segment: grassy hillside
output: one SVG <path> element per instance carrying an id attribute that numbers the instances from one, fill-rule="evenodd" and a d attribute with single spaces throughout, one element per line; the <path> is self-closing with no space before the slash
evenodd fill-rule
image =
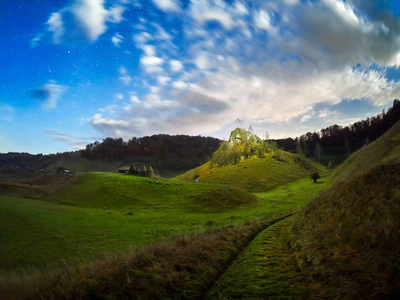
<path id="1" fill-rule="evenodd" d="M 371 144 L 365 146 L 351 156 L 337 169 L 333 175 L 333 181 L 335 182 L 348 180 L 361 173 L 366 171 L 371 168 L 388 162 L 393 159 L 400 156 L 400 122 L 398 122 L 382 136 Z"/>
<path id="2" fill-rule="evenodd" d="M 293 250 L 293 256 L 298 267 L 307 277 L 311 298 L 342 298 L 359 299 L 370 298 L 379 299 L 394 298 L 400 294 L 400 236 L 398 230 L 400 226 L 400 148 L 400 124 L 398 123 L 379 139 L 352 155 L 335 174 L 333 186 L 308 205 L 296 218 L 291 235 L 290 243 Z"/>
<path id="3" fill-rule="evenodd" d="M 209 229 L 202 233 L 182 235 L 171 240 L 165 241 L 139 248 L 122 255 L 117 255 L 77 266 L 65 265 L 61 268 L 45 272 L 36 272 L 29 274 L 16 274 L 0 276 L 0 298 L 5 300 L 10 299 L 26 300 L 37 299 L 203 299 L 204 294 L 226 268 L 259 232 L 283 218 L 283 217 L 266 219 L 240 225 L 232 225 Z"/>
<path id="4" fill-rule="evenodd" d="M 297 209 L 309 201 L 311 197 L 323 188 L 323 184 L 315 185 L 308 178 L 265 193 L 252 195 L 245 192 L 221 185 L 179 182 L 162 179 L 154 179 L 107 173 L 88 173 L 77 177 L 61 176 L 46 176 L 39 180 L 35 179 L 37 187 L 44 190 L 49 183 L 46 178 L 57 185 L 64 178 L 70 178 L 61 190 L 56 190 L 43 197 L 27 198 L 25 194 L 19 196 L 13 192 L 0 194 L 0 226 L 2 230 L 0 237 L 0 264 L 2 272 L 33 267 L 44 267 L 48 264 L 59 264 L 65 261 L 94 259 L 106 253 L 118 253 L 127 251 L 133 247 L 158 241 L 188 232 L 198 232 L 212 227 L 233 224 L 241 224 L 257 219 L 284 214 Z"/>
<path id="5" fill-rule="evenodd" d="M 237 164 L 222 166 L 206 163 L 177 177 L 176 180 L 191 182 L 197 180 L 204 183 L 215 183 L 222 184 L 244 190 L 250 192 L 262 192 L 283 184 L 307 177 L 314 167 L 306 161 L 300 159 L 296 156 L 286 152 L 280 151 L 278 157 L 272 153 L 268 153 L 262 158 L 253 158 L 241 161 Z"/>

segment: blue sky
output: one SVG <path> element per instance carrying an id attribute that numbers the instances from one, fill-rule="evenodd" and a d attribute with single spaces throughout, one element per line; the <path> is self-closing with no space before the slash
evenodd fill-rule
<path id="1" fill-rule="evenodd" d="M 224 139 L 238 125 L 235 121 L 239 118 L 244 129 L 251 126 L 261 138 L 268 132 L 271 138 L 293 137 L 334 124 L 345 125 L 374 115 L 391 106 L 393 100 L 400 97 L 400 6 L 398 1 L 342 0 L 284 0 L 280 1 L 204 0 L 53 0 L 17 0 L 0 2 L 0 148 L 0 152 L 54 153 L 85 148 L 86 144 L 107 137 L 129 138 L 162 133 L 212 136 Z"/>

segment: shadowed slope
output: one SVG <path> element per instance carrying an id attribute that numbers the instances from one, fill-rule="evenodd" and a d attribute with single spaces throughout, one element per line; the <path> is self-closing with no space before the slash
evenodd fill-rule
<path id="1" fill-rule="evenodd" d="M 353 299 L 376 298 L 394 298 L 400 294 L 400 235 L 398 229 L 400 225 L 400 153 L 399 149 L 400 139 L 400 124 L 399 122 L 382 137 L 354 154 L 336 171 L 333 186 L 308 205 L 295 219 L 290 241 L 296 263 L 299 269 L 305 273 L 310 289 L 311 298 L 348 298 Z"/>
<path id="2" fill-rule="evenodd" d="M 350 179 L 354 176 L 363 172 L 372 167 L 380 165 L 390 161 L 392 159 L 400 156 L 400 122 L 397 122 L 393 127 L 388 130 L 385 134 L 371 144 L 367 145 L 352 155 L 336 170 L 333 176 L 333 182 L 344 181 Z"/>

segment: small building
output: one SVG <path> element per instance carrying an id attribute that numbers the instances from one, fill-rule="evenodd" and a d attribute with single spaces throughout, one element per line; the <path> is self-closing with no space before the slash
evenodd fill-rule
<path id="1" fill-rule="evenodd" d="M 118 170 L 119 173 L 128 174 L 131 168 L 131 166 L 121 166 Z"/>

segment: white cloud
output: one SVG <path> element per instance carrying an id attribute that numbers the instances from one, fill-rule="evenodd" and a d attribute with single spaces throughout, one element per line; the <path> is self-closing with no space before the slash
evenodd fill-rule
<path id="1" fill-rule="evenodd" d="M 241 2 L 240 1 L 236 1 L 234 4 L 237 12 L 242 15 L 248 15 L 249 12 L 248 11 L 247 7 Z"/>
<path id="2" fill-rule="evenodd" d="M 158 88 L 150 87 L 147 95 L 136 96 L 129 104 L 119 108 L 116 114 L 120 119 L 127 120 L 126 126 L 108 124 L 107 128 L 115 134 L 124 131 L 130 135 L 163 132 L 208 133 L 213 134 L 231 127 L 237 118 L 247 120 L 256 127 L 260 124 L 290 124 L 295 121 L 301 124 L 293 129 L 299 134 L 317 119 L 324 120 L 338 118 L 338 113 L 330 107 L 339 104 L 344 100 L 363 99 L 378 107 L 390 104 L 393 99 L 400 97 L 400 84 L 387 78 L 385 74 L 387 66 L 395 66 L 400 60 L 400 22 L 385 15 L 367 16 L 361 13 L 355 1 L 327 0 L 304 2 L 296 0 L 266 1 L 249 5 L 244 1 L 234 1 L 229 4 L 222 0 L 210 1 L 193 0 L 189 5 L 189 10 L 184 31 L 186 40 L 185 57 L 170 54 L 169 49 L 174 41 L 173 30 L 166 31 L 159 25 L 151 22 L 143 23 L 149 33 L 143 32 L 134 36 L 134 40 L 144 52 L 139 64 L 151 79 L 152 84 L 159 84 Z M 216 21 L 222 25 L 209 30 L 207 21 Z M 102 117 L 104 125 L 113 117 Z M 266 40 L 264 30 L 270 33 Z M 185 69 L 182 60 L 188 64 Z M 169 64 L 164 71 L 163 64 Z M 102 128 L 98 122 L 95 128 Z M 182 61 L 171 58 L 180 57 Z"/>
<path id="3" fill-rule="evenodd" d="M 172 38 L 172 36 L 162 27 L 158 24 L 156 23 L 152 23 L 152 25 L 156 28 L 156 32 L 155 39 L 159 40 L 170 41 Z"/>
<path id="4" fill-rule="evenodd" d="M 269 15 L 268 12 L 264 11 L 265 10 L 261 10 L 257 12 L 256 13 L 254 19 L 255 24 L 258 28 L 273 32 L 275 30 L 272 24 L 271 25 L 271 20 Z"/>
<path id="5" fill-rule="evenodd" d="M 179 72 L 183 70 L 183 65 L 181 61 L 177 60 L 170 60 L 169 62 L 171 71 L 175 72 Z"/>
<path id="6" fill-rule="evenodd" d="M 152 37 L 149 33 L 145 32 L 141 32 L 141 33 L 134 35 L 134 41 L 140 45 L 145 43 L 152 39 Z"/>
<path id="7" fill-rule="evenodd" d="M 188 85 L 186 82 L 178 80 L 178 81 L 173 82 L 172 85 L 173 88 L 183 90 L 181 89 L 185 89 L 189 86 Z"/>
<path id="8" fill-rule="evenodd" d="M 106 22 L 115 23 L 120 23 L 123 19 L 122 15 L 126 7 L 119 5 L 110 8 L 110 10 L 106 10 L 104 6 L 104 0 L 73 0 L 71 3 L 60 10 L 52 13 L 46 23 L 47 27 L 47 31 L 51 37 L 52 43 L 59 44 L 78 45 L 82 43 L 90 42 L 91 43 L 96 41 L 107 29 Z"/>
<path id="9" fill-rule="evenodd" d="M 96 40 L 101 34 L 105 32 L 106 28 L 105 22 L 107 17 L 107 11 L 105 10 L 103 5 L 104 1 L 102 0 L 77 0 L 71 5 L 70 12 L 74 15 L 75 21 L 78 25 L 81 32 L 88 40 L 92 42 Z"/>
<path id="10" fill-rule="evenodd" d="M 203 70 L 209 69 L 211 66 L 208 55 L 204 53 L 201 53 L 195 58 L 194 62 L 198 69 Z"/>
<path id="11" fill-rule="evenodd" d="M 113 43 L 116 47 L 120 47 L 120 45 L 123 41 L 124 40 L 123 36 L 117 33 L 111 38 L 111 39 Z"/>
<path id="12" fill-rule="evenodd" d="M 140 103 L 140 101 L 137 96 L 133 95 L 132 94 L 130 99 L 132 103 Z"/>
<path id="13" fill-rule="evenodd" d="M 161 65 L 162 65 L 164 61 L 162 58 L 154 56 L 142 56 L 140 60 L 140 64 L 143 66 L 144 70 L 148 73 L 158 73 L 162 71 Z"/>
<path id="14" fill-rule="evenodd" d="M 227 12 L 228 6 L 226 3 L 221 0 L 210 1 L 196 0 L 192 0 L 190 6 L 190 12 L 191 17 L 201 24 L 207 21 L 217 21 L 221 23 L 226 29 L 230 29 L 234 26 L 235 22 L 232 20 L 231 15 Z"/>
<path id="15" fill-rule="evenodd" d="M 181 8 L 180 9 L 180 5 L 179 1 L 175 0 L 153 0 L 154 4 L 161 10 L 168 12 L 179 12 Z"/>
<path id="16" fill-rule="evenodd" d="M 156 54 L 155 49 L 155 47 L 151 45 L 144 45 L 142 48 L 146 55 L 147 56 L 154 56 Z"/>
<path id="17" fill-rule="evenodd" d="M 123 14 L 126 8 L 120 5 L 116 5 L 118 6 L 111 7 L 108 11 L 107 21 L 113 23 L 118 23 L 122 22 L 123 18 Z"/>
<path id="18" fill-rule="evenodd" d="M 162 85 L 164 85 L 171 81 L 172 80 L 171 77 L 165 76 L 161 76 L 161 75 L 157 77 L 158 82 Z"/>
<path id="19" fill-rule="evenodd" d="M 120 93 L 118 93 L 117 95 L 116 93 L 116 98 L 119 100 L 123 100 L 124 99 L 124 95 Z"/>
<path id="20" fill-rule="evenodd" d="M 53 13 L 52 13 L 49 19 L 46 24 L 49 26 L 47 30 L 53 34 L 53 41 L 55 44 L 59 44 L 62 40 L 62 36 L 63 36 L 65 31 L 62 19 L 62 17 L 61 13 L 57 12 Z"/>

